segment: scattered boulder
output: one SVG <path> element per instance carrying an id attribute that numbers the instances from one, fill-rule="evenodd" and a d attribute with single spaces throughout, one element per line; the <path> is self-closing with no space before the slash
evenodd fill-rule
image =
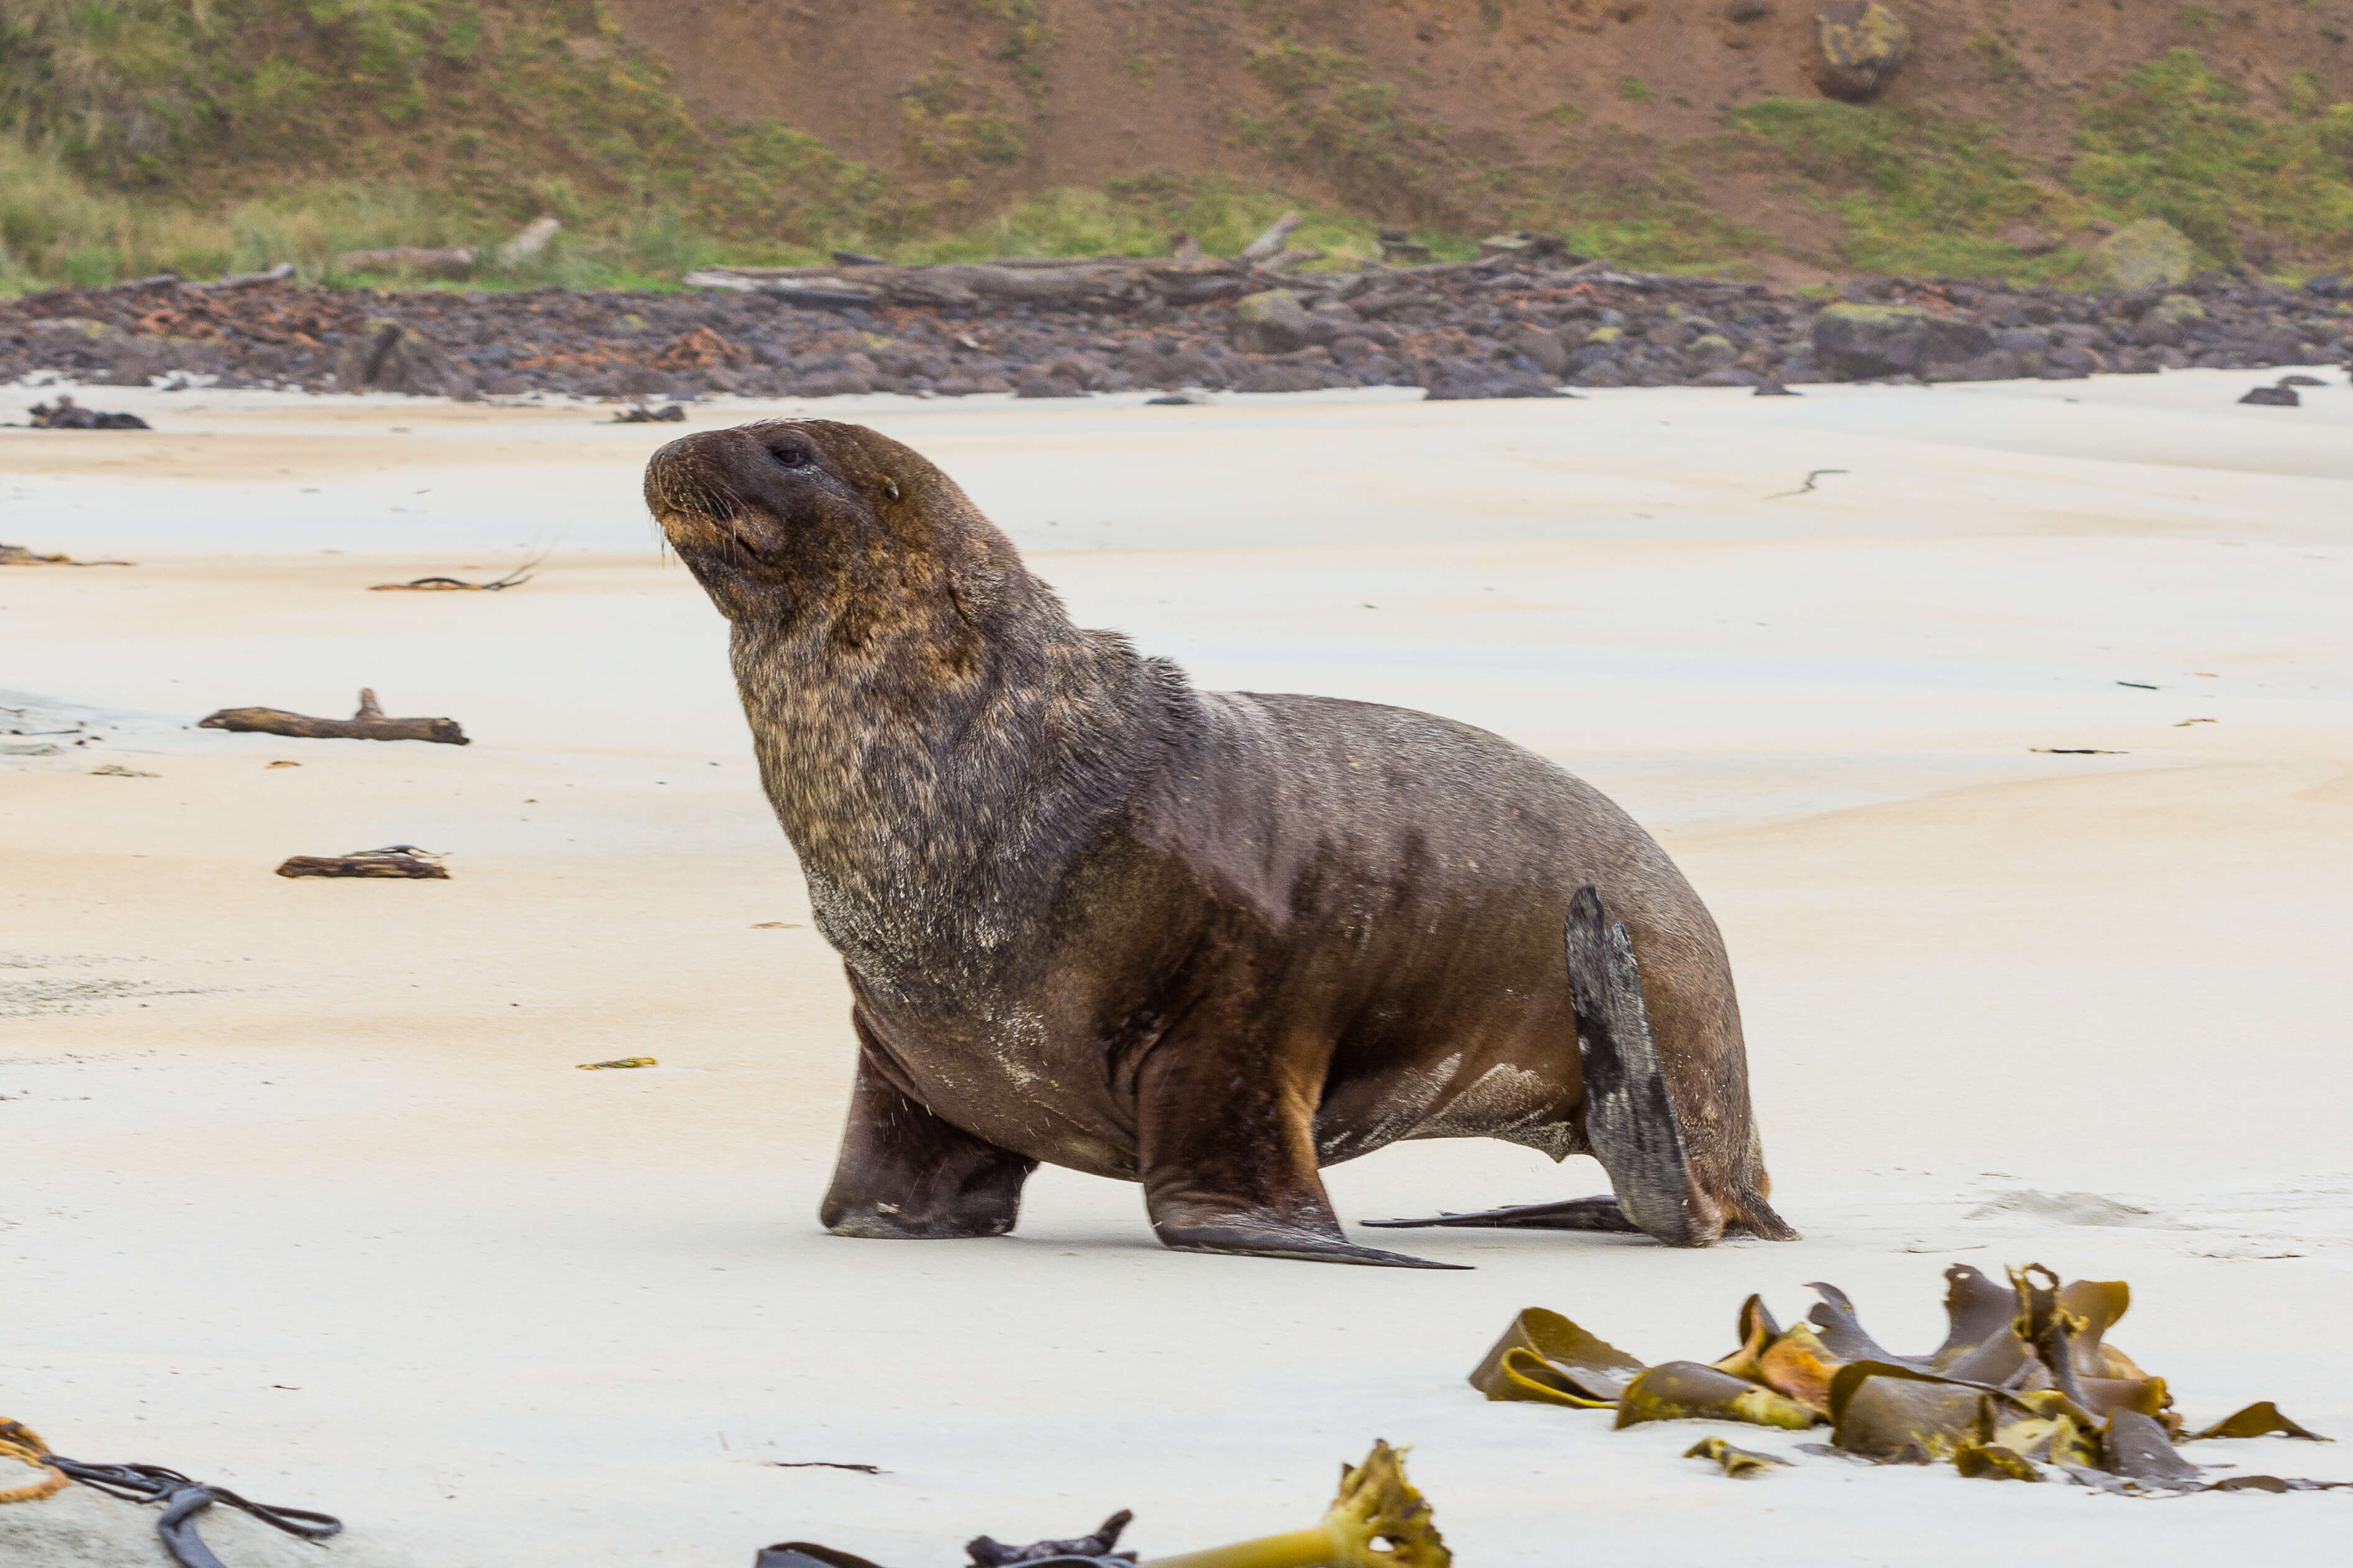
<path id="1" fill-rule="evenodd" d="M 2178 289 L 2190 282 L 2196 271 L 2194 246 L 2185 235 L 2161 219 L 2147 218 L 2122 227 L 2092 247 L 2091 269 L 2103 287 L 2129 291 L 2155 289 Z"/>
<path id="2" fill-rule="evenodd" d="M 1810 331 L 1814 362 L 1838 380 L 1857 380 L 1904 374 L 1919 374 L 1929 366 L 1967 363 L 1996 347 L 1989 329 L 1910 306 L 1841 303 L 1827 307 L 1816 316 Z"/>
<path id="3" fill-rule="evenodd" d="M 1268 290 L 1243 296 L 1233 303 L 1231 338 L 1235 349 L 1247 353 L 1283 353 L 1299 348 L 1310 342 L 1311 327 L 1307 312 L 1296 292 L 1287 289 Z"/>
<path id="4" fill-rule="evenodd" d="M 2295 388 L 2284 385 L 2255 387 L 2237 401 L 2242 404 L 2277 406 L 2300 406 L 2300 395 Z"/>
<path id="5" fill-rule="evenodd" d="M 1569 352 L 1557 332 L 1529 326 L 1507 340 L 1513 351 L 1529 360 L 1545 374 L 1556 377 L 1566 373 L 1569 360 Z"/>
<path id="6" fill-rule="evenodd" d="M 2146 347 L 2165 346 L 2179 347 L 2185 342 L 2191 325 L 2207 320 L 2207 311 L 2195 297 L 2179 293 L 2168 293 L 2142 313 L 2135 328 L 2135 342 Z"/>
<path id="7" fill-rule="evenodd" d="M 1503 366 L 1456 361 L 1440 367 L 1430 376 L 1424 400 L 1435 401 L 1557 397 L 1568 395 L 1556 390 L 1541 378 Z"/>
<path id="8" fill-rule="evenodd" d="M 1900 16 L 1879 0 L 1831 0 L 1816 7 L 1814 17 L 1823 89 L 1831 96 L 1852 102 L 1869 102 L 1880 95 L 1908 58 L 1912 45 L 1912 32 Z"/>
<path id="9" fill-rule="evenodd" d="M 389 318 L 371 318 L 364 323 L 363 331 L 346 344 L 336 369 L 337 384 L 346 390 L 380 390 L 420 395 L 456 395 L 472 386 L 471 381 L 430 338 Z"/>

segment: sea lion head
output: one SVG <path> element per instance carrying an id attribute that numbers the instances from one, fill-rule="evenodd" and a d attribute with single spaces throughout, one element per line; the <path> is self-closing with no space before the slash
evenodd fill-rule
<path id="1" fill-rule="evenodd" d="M 683 437 L 661 447 L 648 464 L 643 491 L 669 542 L 730 620 L 797 620 L 820 614 L 853 617 L 892 601 L 985 598 L 1019 566 L 1012 546 L 944 474 L 913 450 L 865 426 L 828 420 L 782 418 Z"/>

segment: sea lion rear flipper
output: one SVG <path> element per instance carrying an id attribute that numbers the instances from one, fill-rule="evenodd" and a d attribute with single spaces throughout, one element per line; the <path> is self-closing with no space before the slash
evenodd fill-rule
<path id="1" fill-rule="evenodd" d="M 1549 1203 L 1513 1205 L 1467 1214 L 1442 1214 L 1433 1217 L 1360 1222 L 1377 1228 L 1458 1227 L 1528 1228 L 1615 1233 L 1640 1233 L 1640 1227 L 1627 1218 L 1615 1195 L 1603 1195 Z"/>
<path id="2" fill-rule="evenodd" d="M 1569 905 L 1566 935 L 1567 967 L 1584 1079 L 1587 1136 L 1591 1149 L 1609 1173 L 1622 1213 L 1638 1229 L 1670 1246 L 1697 1246 L 1712 1240 L 1692 1210 L 1690 1166 L 1660 1053 L 1650 1025 L 1632 944 L 1622 924 L 1609 921 L 1595 887 L 1579 887 Z"/>

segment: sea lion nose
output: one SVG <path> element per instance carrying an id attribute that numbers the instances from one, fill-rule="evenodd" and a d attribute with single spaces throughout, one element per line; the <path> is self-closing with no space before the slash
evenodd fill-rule
<path id="1" fill-rule="evenodd" d="M 727 535 L 725 525 L 734 515 L 733 490 L 724 478 L 740 455 L 729 452 L 728 431 L 699 433 L 666 443 L 649 459 L 644 480 L 644 498 L 649 510 L 674 547 L 720 543 Z"/>

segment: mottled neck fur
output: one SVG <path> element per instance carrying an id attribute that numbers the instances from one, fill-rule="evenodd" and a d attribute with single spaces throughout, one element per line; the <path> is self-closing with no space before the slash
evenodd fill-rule
<path id="1" fill-rule="evenodd" d="M 1046 918 L 1065 871 L 1095 841 L 1156 759 L 1190 690 L 1173 665 L 1143 658 L 1118 635 L 1073 627 L 1052 593 L 1028 574 L 998 535 L 988 549 L 946 563 L 928 555 L 865 563 L 856 591 L 781 617 L 736 622 L 732 653 L 767 795 L 803 865 L 818 923 L 865 984 L 903 995 L 941 994 L 1002 969 L 1009 947 Z"/>

